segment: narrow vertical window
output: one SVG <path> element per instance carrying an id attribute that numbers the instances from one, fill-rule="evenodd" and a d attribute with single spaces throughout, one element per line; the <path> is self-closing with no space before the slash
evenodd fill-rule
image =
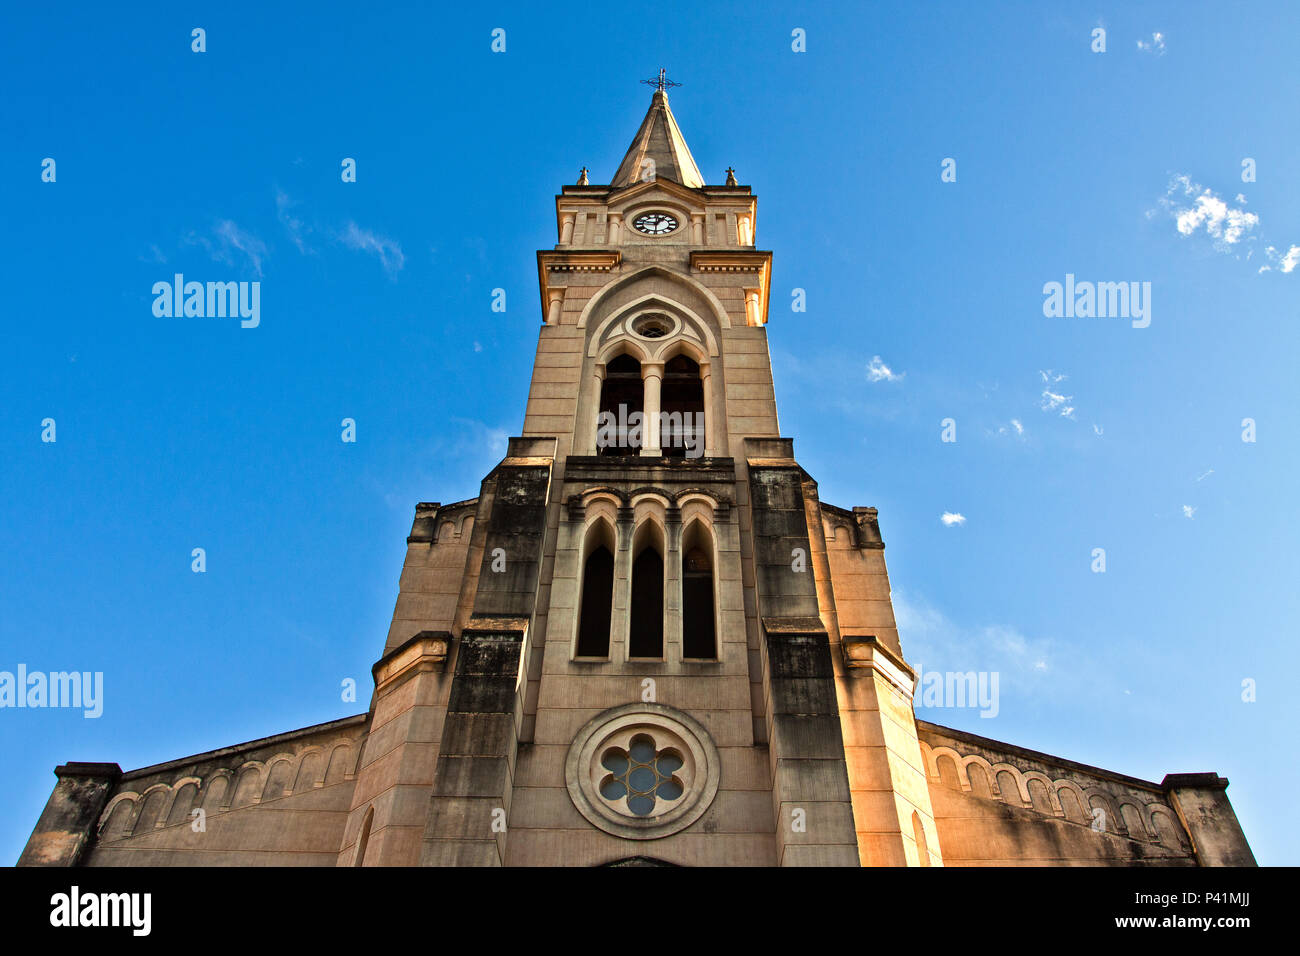
<path id="1" fill-rule="evenodd" d="M 583 572 L 580 617 L 576 654 L 580 657 L 608 657 L 609 652 L 614 572 L 614 556 L 599 532 L 604 522 L 598 522 L 588 534 L 588 548 Z"/>
<path id="2" fill-rule="evenodd" d="M 647 520 L 639 530 L 634 541 L 634 559 L 632 569 L 629 642 L 628 656 L 632 658 L 663 658 L 664 582 L 664 564 L 656 535 L 657 525 Z"/>
<path id="3" fill-rule="evenodd" d="M 919 866 L 926 867 L 931 866 L 924 828 L 918 813 L 914 811 L 912 815 L 912 820 L 914 835 L 918 856 Z"/>
<path id="4" fill-rule="evenodd" d="M 365 858 L 374 815 L 374 809 L 372 805 L 367 810 L 360 832 L 353 867 L 360 867 L 364 865 Z"/>
<path id="5" fill-rule="evenodd" d="M 682 599 L 683 657 L 687 659 L 716 659 L 717 653 L 715 623 L 714 576 L 711 539 L 707 531 L 699 521 L 691 523 L 683 537 L 682 552 Z"/>

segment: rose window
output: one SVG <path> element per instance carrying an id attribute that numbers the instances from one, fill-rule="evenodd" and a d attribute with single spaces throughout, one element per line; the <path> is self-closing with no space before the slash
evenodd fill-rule
<path id="1" fill-rule="evenodd" d="M 565 761 L 566 786 L 576 808 L 589 823 L 606 832 L 625 839 L 654 840 L 688 828 L 707 811 L 717 793 L 721 770 L 719 754 L 706 729 L 689 715 L 660 703 L 646 702 L 616 706 L 593 717 L 576 733 Z"/>
<path id="2" fill-rule="evenodd" d="M 674 775 L 683 767 L 684 759 L 675 749 L 657 750 L 654 739 L 644 733 L 632 737 L 626 750 L 618 746 L 608 748 L 601 758 L 601 766 L 610 773 L 600 782 L 599 793 L 608 801 L 615 802 L 625 799 L 628 810 L 638 816 L 647 816 L 654 811 L 657 800 L 669 802 L 679 799 L 684 791 L 682 780 Z"/>

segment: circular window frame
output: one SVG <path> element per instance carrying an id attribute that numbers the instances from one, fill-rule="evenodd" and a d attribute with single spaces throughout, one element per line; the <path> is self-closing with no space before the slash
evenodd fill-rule
<path id="1" fill-rule="evenodd" d="M 657 310 L 641 311 L 627 320 L 626 328 L 631 334 L 642 341 L 660 344 L 677 336 L 682 329 L 682 322 L 680 318 L 665 311 Z M 654 336 L 645 335 L 640 327 L 652 321 L 659 323 L 666 326 L 666 330 L 662 335 Z"/>
<path id="2" fill-rule="evenodd" d="M 681 214 L 673 210 L 662 208 L 643 208 L 632 214 L 630 224 L 632 230 L 636 235 L 649 239 L 660 239 L 675 235 L 681 231 L 685 223 Z M 667 232 L 645 232 L 635 222 L 642 217 L 653 215 L 666 216 L 673 220 L 676 225 Z"/>
<path id="3" fill-rule="evenodd" d="M 647 840 L 663 838 L 690 827 L 708 810 L 717 794 L 721 773 L 719 753 L 706 729 L 698 721 L 673 708 L 657 703 L 633 703 L 609 709 L 592 718 L 579 730 L 568 750 L 565 773 L 569 795 L 576 808 L 588 821 L 601 830 L 626 839 Z M 600 762 L 607 749 L 642 732 L 652 737 L 658 750 L 676 749 L 684 759 L 682 796 L 667 803 L 667 810 L 638 817 L 619 810 L 617 803 L 599 795 L 599 781 L 609 773 Z"/>

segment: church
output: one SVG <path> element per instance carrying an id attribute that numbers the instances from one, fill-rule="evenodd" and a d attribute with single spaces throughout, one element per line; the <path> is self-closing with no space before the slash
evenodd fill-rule
<path id="1" fill-rule="evenodd" d="M 669 83 L 660 72 L 646 116 L 608 184 L 591 183 L 586 169 L 555 198 L 556 244 L 537 253 L 541 325 L 522 429 L 471 500 L 416 504 L 392 622 L 374 669 L 368 712 L 126 772 L 114 763 L 63 763 L 56 784 L 18 863 L 33 866 L 400 866 L 671 865 L 716 866 L 1253 865 L 1255 860 L 1217 773 L 1173 773 L 1151 782 L 916 719 L 917 673 L 907 661 L 892 609 L 881 517 L 873 507 L 825 503 L 779 428 L 767 338 L 773 254 L 757 246 L 757 197 L 728 170 L 721 185 L 705 182 L 668 103 Z"/>

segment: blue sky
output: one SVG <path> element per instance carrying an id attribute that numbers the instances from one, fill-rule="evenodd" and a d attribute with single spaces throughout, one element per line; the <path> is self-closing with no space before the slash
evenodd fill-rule
<path id="1" fill-rule="evenodd" d="M 1260 863 L 1300 863 L 1300 842 L 1272 796 L 1300 786 L 1295 761 L 1276 763 L 1283 728 L 1295 722 L 1296 625 L 1297 313 L 1300 270 L 1284 271 L 1300 237 L 1294 73 L 1300 10 L 1295 4 L 960 4 L 817 7 L 691 3 L 611 18 L 608 5 L 371 8 L 321 2 L 306 12 L 282 4 L 7 7 L 0 36 L 0 211 L 7 295 L 0 397 L 0 669 L 103 671 L 106 707 L 98 720 L 71 710 L 0 710 L 0 861 L 15 861 L 65 760 L 113 760 L 128 769 L 363 711 L 390 617 L 415 502 L 470 498 L 520 426 L 540 317 L 534 251 L 555 243 L 553 195 L 587 165 L 594 183 L 610 178 L 649 104 L 642 78 L 668 68 L 674 111 L 706 180 L 721 183 L 727 165 L 759 195 L 758 246 L 775 251 L 769 336 L 782 430 L 829 503 L 878 506 L 905 654 L 928 670 L 998 670 L 1000 714 L 922 707 L 923 718 L 1157 781 L 1167 772 L 1219 771 Z M 261 281 L 261 323 L 153 316 L 151 286 L 179 272 L 198 280 Z M 1151 323 L 1043 316 L 1043 285 L 1078 280 L 1151 282 Z M 340 182 L 341 158 L 357 159 L 357 183 Z M 194 26 L 207 29 L 207 53 L 190 52 Z M 339 440 L 343 417 L 356 419 L 357 443 Z M 192 548 L 206 549 L 207 572 L 191 573 Z M 356 704 L 339 699 L 346 677 L 361 687 Z M 507 312 L 491 312 L 492 289 L 507 290 Z M 790 311 L 792 289 L 806 289 L 807 312 Z M 957 442 L 940 442 L 942 419 L 956 421 Z M 42 158 L 56 159 L 56 182 L 41 182 Z M 490 52 L 495 27 L 506 29 L 506 53 Z M 1093 548 L 1106 549 L 1106 573 L 1091 571 Z M 957 182 L 940 182 L 946 157 L 956 159 Z M 57 442 L 40 441 L 44 418 L 55 419 Z M 793 29 L 806 30 L 807 52 L 791 51 Z M 1090 51 L 1096 27 L 1106 29 L 1106 53 Z M 1242 159 L 1255 160 L 1257 181 L 1242 182 Z M 1256 442 L 1242 442 L 1242 419 L 1256 421 Z"/>

